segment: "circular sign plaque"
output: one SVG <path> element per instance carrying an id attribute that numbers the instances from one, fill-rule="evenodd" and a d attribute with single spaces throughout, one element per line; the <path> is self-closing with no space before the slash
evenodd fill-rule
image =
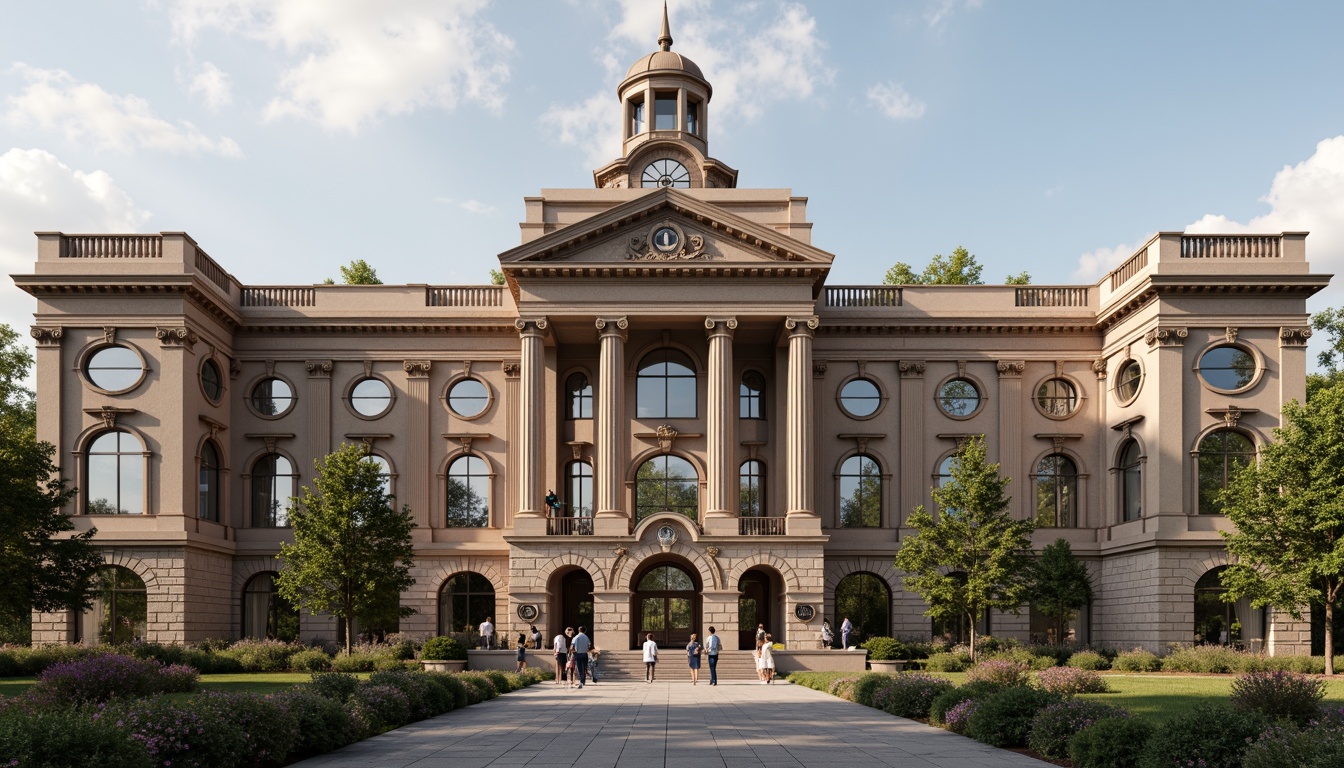
<path id="1" fill-rule="evenodd" d="M 795 614 L 796 618 L 803 622 L 809 622 L 815 618 L 815 610 L 813 606 L 809 604 L 800 604 L 795 607 Z"/>
<path id="2" fill-rule="evenodd" d="M 529 623 L 535 620 L 539 614 L 538 607 L 533 604 L 521 604 L 517 610 L 517 615 L 524 621 Z"/>

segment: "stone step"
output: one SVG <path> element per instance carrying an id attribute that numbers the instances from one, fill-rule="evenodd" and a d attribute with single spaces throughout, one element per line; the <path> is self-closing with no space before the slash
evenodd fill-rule
<path id="1" fill-rule="evenodd" d="M 603 651 L 599 669 L 599 680 L 609 678 L 614 681 L 625 680 L 642 680 L 645 676 L 645 668 L 641 651 L 616 651 Z M 723 680 L 756 680 L 755 658 L 751 651 L 724 651 L 720 653 L 717 669 L 718 677 Z M 685 653 L 677 650 L 661 652 L 657 672 L 660 678 L 671 676 L 688 677 L 689 669 Z M 707 681 L 709 673 L 707 657 L 702 656 L 701 678 Z"/>

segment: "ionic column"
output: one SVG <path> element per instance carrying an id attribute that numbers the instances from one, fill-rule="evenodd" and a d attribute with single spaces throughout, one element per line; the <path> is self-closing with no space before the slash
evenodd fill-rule
<path id="1" fill-rule="evenodd" d="M 624 346 L 627 336 L 628 321 L 626 317 L 598 318 L 595 324 L 599 334 L 600 351 L 594 438 L 594 492 L 597 518 L 628 518 L 628 513 L 622 506 L 622 468 L 625 463 L 624 433 L 626 428 L 622 414 L 624 399 Z"/>
<path id="2" fill-rule="evenodd" d="M 518 517 L 543 517 L 541 475 L 545 380 L 544 337 L 549 321 L 544 317 L 515 320 L 515 327 L 521 336 L 519 398 L 519 447 L 516 471 L 519 506 Z"/>
<path id="3" fill-rule="evenodd" d="M 704 320 L 709 344 L 707 411 L 708 451 L 708 463 L 706 517 L 735 517 L 737 506 L 734 502 L 734 473 L 736 419 L 734 411 L 733 336 L 737 323 L 735 318 L 710 318 Z"/>
<path id="4" fill-rule="evenodd" d="M 786 421 L 786 497 L 788 517 L 815 517 L 815 486 L 813 470 L 814 415 L 812 401 L 812 348 L 814 332 L 820 322 L 816 315 L 785 318 L 784 326 L 789 332 Z"/>

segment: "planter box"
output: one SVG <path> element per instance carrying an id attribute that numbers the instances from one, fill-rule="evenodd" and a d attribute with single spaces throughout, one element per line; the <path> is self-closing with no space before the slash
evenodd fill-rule
<path id="1" fill-rule="evenodd" d="M 869 667 L 873 672 L 886 673 L 893 673 L 903 671 L 906 664 L 906 660 L 873 660 L 868 662 Z"/>
<path id="2" fill-rule="evenodd" d="M 421 660 L 420 663 L 425 671 L 461 672 L 466 670 L 467 660 Z"/>
<path id="3" fill-rule="evenodd" d="M 862 648 L 851 652 L 832 650 L 796 650 L 774 651 L 774 658 L 777 672 L 781 674 L 805 671 L 830 671 L 854 673 L 863 673 L 868 652 Z"/>

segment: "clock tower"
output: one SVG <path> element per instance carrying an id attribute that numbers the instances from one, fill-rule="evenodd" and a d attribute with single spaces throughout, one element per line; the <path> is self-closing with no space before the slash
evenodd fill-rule
<path id="1" fill-rule="evenodd" d="M 708 108 L 713 89 L 696 63 L 671 50 L 673 41 L 665 2 L 659 49 L 643 57 L 633 64 L 617 90 L 622 110 L 623 156 L 593 173 L 597 188 L 735 188 L 737 179 L 736 170 L 708 156 Z"/>

